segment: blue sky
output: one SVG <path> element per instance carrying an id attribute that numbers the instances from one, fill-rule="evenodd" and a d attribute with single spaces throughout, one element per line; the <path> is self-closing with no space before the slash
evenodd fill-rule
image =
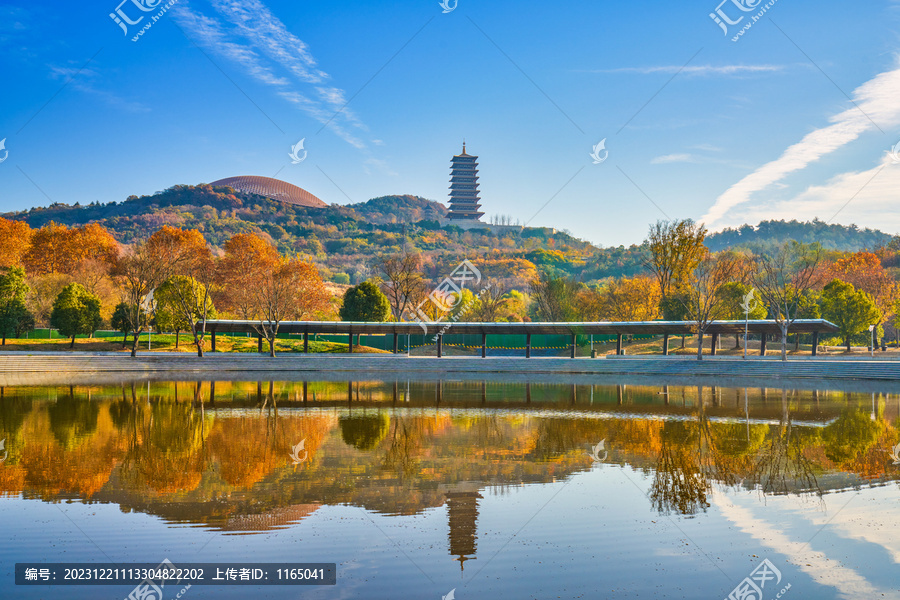
<path id="1" fill-rule="evenodd" d="M 131 40 L 169 0 L 112 0 L 83 4 L 23 1 L 0 4 L 0 139 L 7 138 L 0 162 L 0 210 L 19 210 L 54 202 L 104 202 L 237 175 L 274 176 L 303 187 L 330 203 L 360 202 L 381 195 L 410 193 L 446 202 L 450 159 L 467 139 L 469 152 L 480 156 L 483 209 L 488 215 L 507 214 L 528 225 L 556 227 L 603 246 L 638 243 L 655 219 L 691 217 L 714 229 L 772 218 L 819 219 L 900 233 L 900 146 L 900 101 L 900 2 L 872 0 L 862 9 L 850 2 L 778 0 L 734 42 L 731 38 L 767 4 L 760 0 L 728 0 L 718 8 L 733 22 L 727 36 L 711 18 L 719 0 L 620 2 L 460 1 L 446 14 L 437 0 L 374 2 L 178 0 L 135 41 Z M 287 153 L 303 137 L 308 159 L 293 165 Z M 109 15 L 118 8 L 132 22 L 126 35 Z M 594 165 L 591 149 L 604 138 L 608 158 Z"/>

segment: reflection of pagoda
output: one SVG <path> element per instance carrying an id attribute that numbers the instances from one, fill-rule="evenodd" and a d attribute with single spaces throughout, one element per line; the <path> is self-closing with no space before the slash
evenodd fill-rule
<path id="1" fill-rule="evenodd" d="M 482 496 L 476 491 L 469 492 L 450 492 L 446 494 L 446 502 L 448 509 L 449 533 L 449 554 L 459 557 L 453 560 L 459 560 L 462 571 L 465 561 L 474 558 L 476 550 L 477 528 L 478 509 L 477 502 Z"/>
<path id="2" fill-rule="evenodd" d="M 484 212 L 479 212 L 480 206 L 479 202 L 477 156 L 467 155 L 464 141 L 462 153 L 453 157 L 451 163 L 450 207 L 448 217 L 450 221 L 479 221 Z"/>

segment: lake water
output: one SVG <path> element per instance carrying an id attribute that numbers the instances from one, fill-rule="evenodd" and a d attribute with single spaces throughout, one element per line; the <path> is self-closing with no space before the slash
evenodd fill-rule
<path id="1" fill-rule="evenodd" d="M 717 600 L 760 587 L 764 598 L 900 598 L 900 467 L 891 456 L 900 450 L 900 397 L 894 393 L 679 386 L 562 384 L 492 381 L 131 382 L 103 385 L 3 388 L 0 403 L 0 539 L 0 598 L 125 599 L 135 586 L 15 586 L 14 563 L 278 563 L 295 562 L 337 563 L 336 586 L 165 586 L 163 598 L 358 598 L 363 599 L 698 598 Z"/>

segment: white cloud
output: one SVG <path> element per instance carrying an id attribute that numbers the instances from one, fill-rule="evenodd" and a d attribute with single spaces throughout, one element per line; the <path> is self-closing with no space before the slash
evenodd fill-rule
<path id="1" fill-rule="evenodd" d="M 261 83 L 276 89 L 279 96 L 329 128 L 337 135 L 357 148 L 364 148 L 364 143 L 350 132 L 350 128 L 367 130 L 354 113 L 346 108 L 345 91 L 327 84 L 329 75 L 319 68 L 306 43 L 288 31 L 282 22 L 259 0 L 212 0 L 212 5 L 222 18 L 214 18 L 200 13 L 184 0 L 172 10 L 176 22 L 188 32 L 192 39 L 204 48 L 238 65 L 246 74 Z"/>
<path id="2" fill-rule="evenodd" d="M 781 65 L 697 65 L 691 66 L 669 65 L 646 67 L 629 67 L 587 71 L 593 73 L 621 73 L 654 74 L 660 73 L 694 75 L 736 75 L 754 73 L 767 73 L 783 71 L 785 67 Z"/>
<path id="3" fill-rule="evenodd" d="M 681 153 L 679 154 L 672 154 L 656 157 L 651 160 L 651 164 L 666 164 L 670 163 L 695 162 L 693 155 L 686 153 Z"/>
<path id="4" fill-rule="evenodd" d="M 766 219 L 779 219 L 807 221 L 816 218 L 825 221 L 876 228 L 889 233 L 900 232 L 900 213 L 897 209 L 900 186 L 900 164 L 894 164 L 887 153 L 876 168 L 855 172 L 841 173 L 823 184 L 809 187 L 795 197 L 761 206 L 748 206 L 739 212 L 739 220 L 729 219 L 729 224 L 754 223 Z"/>
<path id="5" fill-rule="evenodd" d="M 733 220 L 732 212 L 738 207 L 750 202 L 755 194 L 778 183 L 791 173 L 802 170 L 812 163 L 858 139 L 863 133 L 878 129 L 874 123 L 883 128 L 893 126 L 900 122 L 900 69 L 896 69 L 878 75 L 857 88 L 853 94 L 856 105 L 830 118 L 831 125 L 815 130 L 803 137 L 801 141 L 787 148 L 779 158 L 760 167 L 733 185 L 716 199 L 701 220 L 711 227 L 723 226 L 726 220 Z"/>

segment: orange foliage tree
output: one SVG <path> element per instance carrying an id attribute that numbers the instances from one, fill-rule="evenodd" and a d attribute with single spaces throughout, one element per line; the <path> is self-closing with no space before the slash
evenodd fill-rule
<path id="1" fill-rule="evenodd" d="M 218 273 L 220 285 L 216 300 L 219 308 L 247 320 L 254 318 L 255 296 L 253 289 L 255 284 L 265 272 L 273 270 L 280 260 L 279 252 L 274 247 L 259 235 L 252 233 L 246 234 L 242 233 L 235 235 L 224 244 L 225 255 L 221 261 Z"/>
<path id="2" fill-rule="evenodd" d="M 882 265 L 882 261 L 876 254 L 866 251 L 860 251 L 837 260 L 828 267 L 826 282 L 836 278 L 851 284 L 857 289 L 862 290 L 871 295 L 882 315 L 887 316 L 893 312 L 893 305 L 900 295 L 897 283 L 887 272 Z"/>
<path id="3" fill-rule="evenodd" d="M 0 267 L 4 267 L 23 266 L 23 257 L 30 244 L 33 232 L 27 223 L 0 218 Z"/>
<path id="4" fill-rule="evenodd" d="M 119 253 L 119 244 L 105 228 L 97 224 L 89 224 L 82 227 L 70 228 L 53 222 L 33 232 L 31 243 L 22 259 L 28 272 L 33 275 L 43 275 L 51 273 L 73 274 L 85 261 L 96 261 L 111 266 Z"/>

